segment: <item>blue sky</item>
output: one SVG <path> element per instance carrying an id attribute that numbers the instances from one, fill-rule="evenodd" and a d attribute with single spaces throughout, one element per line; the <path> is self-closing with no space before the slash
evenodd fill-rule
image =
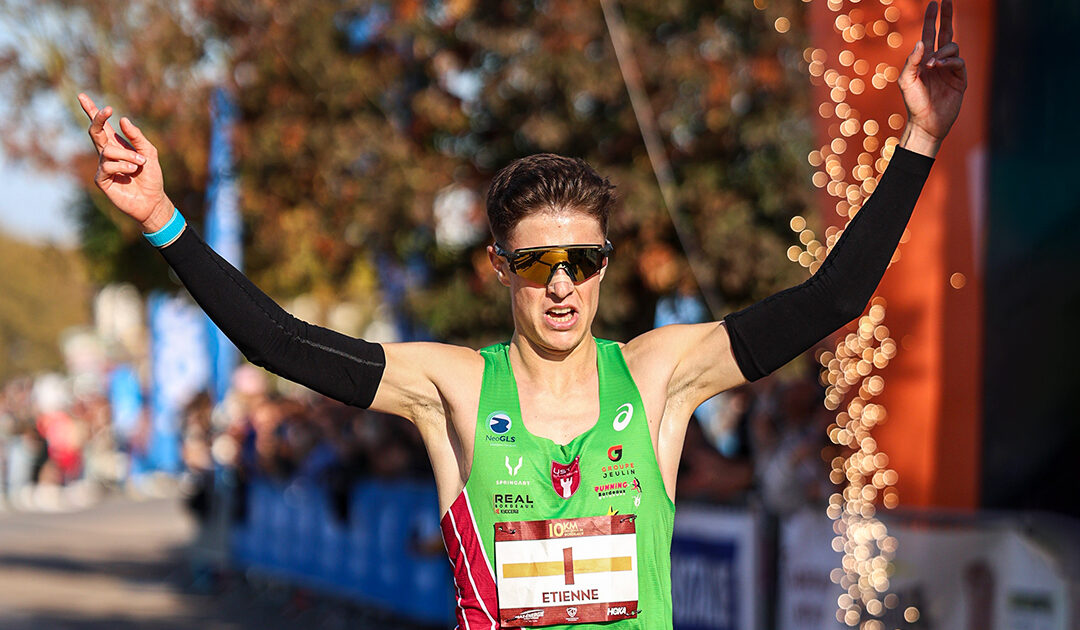
<path id="1" fill-rule="evenodd" d="M 0 147 L 0 219 L 0 231 L 24 240 L 72 245 L 76 242 L 75 224 L 67 217 L 66 209 L 76 192 L 76 180 L 73 175 L 63 176 L 41 173 L 30 166 L 13 163 Z M 47 124 L 68 119 L 70 113 L 57 98 L 43 98 L 35 102 L 35 116 Z M 0 22 L 0 45 L 16 44 L 20 41 L 16 29 L 27 28 L 21 24 L 11 24 L 10 17 L 6 16 Z M 83 148 L 81 143 L 90 141 L 83 135 L 80 139 L 73 129 L 71 137 L 65 136 L 56 150 L 64 152 Z M 0 115 L 4 104 L 0 103 Z"/>
<path id="2" fill-rule="evenodd" d="M 58 176 L 39 173 L 26 166 L 12 164 L 4 155 L 0 164 L 0 185 L 4 193 L 0 196 L 0 230 L 20 239 L 41 243 L 46 242 L 73 246 L 76 241 L 76 225 L 67 215 L 67 207 L 76 194 L 76 179 L 72 176 Z"/>

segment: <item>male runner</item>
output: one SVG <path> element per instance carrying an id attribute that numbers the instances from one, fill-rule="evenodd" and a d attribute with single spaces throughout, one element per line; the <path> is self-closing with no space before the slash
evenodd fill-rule
<path id="1" fill-rule="evenodd" d="M 112 112 L 79 95 L 100 157 L 96 183 L 119 209 L 137 221 L 201 306 L 252 362 L 348 404 L 400 415 L 419 427 L 434 471 L 445 543 L 454 568 L 459 627 L 471 629 L 527 626 L 649 628 L 671 628 L 670 549 L 677 470 L 687 424 L 695 407 L 715 394 L 770 373 L 861 313 L 876 287 L 901 236 L 941 142 L 959 113 L 967 75 L 952 35 L 952 0 L 944 0 L 940 31 L 936 28 L 937 4 L 931 1 L 925 15 L 922 35 L 898 79 L 908 113 L 907 129 L 878 187 L 813 278 L 714 323 L 662 327 L 623 344 L 594 339 L 590 333 L 610 249 L 606 239 L 607 216 L 613 202 L 612 186 L 581 161 L 546 154 L 517 160 L 496 175 L 486 202 L 495 242 L 487 252 L 500 281 L 510 290 L 515 331 L 509 342 L 478 350 L 435 343 L 373 344 L 302 322 L 289 315 L 205 245 L 165 195 L 156 149 L 128 118 L 119 123 L 130 145 L 106 123 Z"/>

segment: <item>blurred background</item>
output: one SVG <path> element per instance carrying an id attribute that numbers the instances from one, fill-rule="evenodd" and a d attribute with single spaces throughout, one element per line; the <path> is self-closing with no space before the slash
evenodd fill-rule
<path id="1" fill-rule="evenodd" d="M 616 245 L 594 333 L 624 341 L 657 325 L 713 320 L 805 279 L 816 270 L 889 162 L 905 117 L 895 77 L 918 36 L 925 3 L 915 0 L 425 1 L 0 0 L 0 179 L 0 575 L 0 628 L 283 628 L 452 627 L 453 599 L 429 462 L 410 423 L 333 402 L 245 363 L 190 299 L 159 256 L 93 186 L 96 160 L 75 95 L 82 90 L 135 121 L 159 148 L 169 196 L 213 246 L 297 317 L 374 341 L 437 340 L 477 347 L 509 338 L 509 299 L 487 265 L 484 196 L 490 176 L 513 158 L 544 151 L 584 157 L 617 185 L 620 201 L 609 236 Z M 672 567 L 676 628 L 909 628 L 1080 629 L 1080 423 L 1077 419 L 1080 197 L 1070 180 L 1080 164 L 1071 43 L 1080 25 L 1080 6 L 1072 0 L 956 0 L 957 37 L 971 72 L 967 98 L 885 279 L 865 315 L 767 379 L 715 397 L 695 413 L 680 468 Z"/>

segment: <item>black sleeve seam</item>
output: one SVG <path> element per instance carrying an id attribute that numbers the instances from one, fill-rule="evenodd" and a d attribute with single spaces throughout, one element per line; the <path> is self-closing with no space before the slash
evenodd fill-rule
<path id="1" fill-rule="evenodd" d="M 210 257 L 221 272 L 225 274 L 242 292 L 248 300 L 272 322 L 279 329 L 290 338 L 315 348 L 346 358 L 362 365 L 374 367 L 385 367 L 384 362 L 374 362 L 313 341 L 299 335 L 287 329 L 279 322 L 253 297 L 245 286 L 236 280 L 220 262 L 206 243 L 202 241 L 201 246 L 210 252 Z M 371 343 L 364 340 L 360 340 L 366 343 Z"/>

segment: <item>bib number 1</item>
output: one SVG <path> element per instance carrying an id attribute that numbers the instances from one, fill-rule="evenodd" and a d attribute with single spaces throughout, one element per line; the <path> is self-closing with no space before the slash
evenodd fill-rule
<path id="1" fill-rule="evenodd" d="M 595 623 L 636 617 L 638 598 L 635 517 L 631 515 L 612 515 L 582 518 L 495 523 L 495 560 L 500 622 L 505 627 L 543 626 L 558 624 Z"/>

